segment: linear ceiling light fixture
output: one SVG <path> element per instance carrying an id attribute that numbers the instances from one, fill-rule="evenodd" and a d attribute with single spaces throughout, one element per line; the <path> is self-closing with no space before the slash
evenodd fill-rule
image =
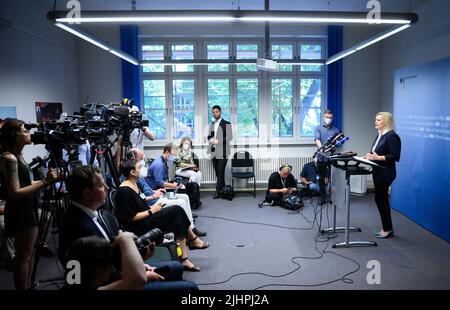
<path id="1" fill-rule="evenodd" d="M 261 22 L 284 23 L 307 23 L 330 24 L 371 24 L 375 21 L 367 18 L 367 12 L 335 12 L 313 11 L 269 11 L 269 12 L 253 10 L 181 10 L 154 10 L 150 11 L 142 10 L 134 11 L 82 11 L 80 17 L 76 18 L 71 18 L 67 17 L 67 11 L 52 11 L 48 13 L 47 17 L 54 22 L 67 23 L 128 23 L 197 22 Z M 406 24 L 415 23 L 418 18 L 416 14 L 408 13 L 383 13 L 381 18 L 375 22 L 381 24 Z"/>
<path id="2" fill-rule="evenodd" d="M 181 64 L 200 65 L 223 64 L 227 65 L 250 64 L 256 64 L 258 60 L 254 59 L 241 59 L 237 60 L 233 59 L 223 59 L 219 60 L 205 59 L 196 59 L 194 60 L 144 60 L 140 61 L 140 65 L 177 65 Z M 277 59 L 276 62 L 280 65 L 325 65 L 325 60 L 304 60 L 282 59 Z"/>
<path id="3" fill-rule="evenodd" d="M 410 27 L 409 23 L 408 25 L 404 25 L 397 27 L 391 28 L 385 31 L 359 43 L 354 46 L 339 53 L 331 57 L 326 61 L 326 65 L 331 64 L 352 54 L 369 46 L 389 37 Z"/>
<path id="4" fill-rule="evenodd" d="M 117 56 L 135 65 L 156 64 L 164 65 L 185 64 L 199 65 L 220 64 L 255 64 L 257 60 L 185 60 L 181 61 L 171 60 L 147 60 L 139 61 L 135 58 L 102 42 L 91 35 L 66 24 L 79 23 L 161 23 L 168 22 L 172 23 L 187 22 L 193 23 L 216 22 L 245 22 L 249 23 L 256 22 L 316 24 L 363 24 L 370 25 L 379 24 L 395 26 L 387 30 L 333 56 L 326 60 L 314 60 L 310 62 L 306 60 L 276 60 L 278 64 L 301 65 L 307 64 L 322 65 L 329 65 L 354 53 L 408 28 L 419 20 L 417 14 L 411 13 L 382 13 L 381 18 L 377 20 L 367 19 L 367 12 L 334 12 L 312 11 L 249 11 L 211 10 L 161 10 L 145 11 L 135 10 L 133 11 L 82 11 L 79 18 L 68 18 L 68 11 L 51 11 L 47 14 L 47 18 L 55 23 L 55 25 Z"/>
<path id="5" fill-rule="evenodd" d="M 102 42 L 93 36 L 73 27 L 70 27 L 64 24 L 59 23 L 55 23 L 55 27 L 56 26 L 72 34 L 77 36 L 82 39 L 103 49 L 104 50 L 109 52 L 135 65 L 139 65 L 139 61 L 135 58 L 121 51 L 110 46 L 109 44 Z"/>

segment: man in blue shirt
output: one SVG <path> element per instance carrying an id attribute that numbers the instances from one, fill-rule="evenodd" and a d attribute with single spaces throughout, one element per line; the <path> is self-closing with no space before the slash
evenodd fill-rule
<path id="1" fill-rule="evenodd" d="M 326 143 L 327 139 L 333 136 L 338 133 L 339 133 L 339 129 L 338 129 L 332 125 L 333 117 L 333 112 L 330 110 L 326 110 L 324 114 L 324 118 L 323 123 L 315 128 L 314 141 L 317 146 L 318 149 L 324 144 Z"/>
<path id="2" fill-rule="evenodd" d="M 330 110 L 326 110 L 324 114 L 323 124 L 316 127 L 314 136 L 314 140 L 316 145 L 318 149 L 324 144 L 326 143 L 329 138 L 334 136 L 334 135 L 339 133 L 339 129 L 338 129 L 332 125 L 333 117 L 333 112 Z M 320 160 L 320 157 L 317 162 L 319 176 L 323 176 L 319 178 L 319 186 L 322 197 L 321 203 L 325 203 L 325 176 L 329 175 L 328 168 L 326 163 Z"/>
<path id="3" fill-rule="evenodd" d="M 164 146 L 163 153 L 160 157 L 155 158 L 148 169 L 146 180 L 149 186 L 153 189 L 165 188 L 166 189 L 177 189 L 181 186 L 175 182 L 171 184 L 168 179 L 168 160 L 175 157 L 175 149 L 174 144 L 170 143 Z"/>

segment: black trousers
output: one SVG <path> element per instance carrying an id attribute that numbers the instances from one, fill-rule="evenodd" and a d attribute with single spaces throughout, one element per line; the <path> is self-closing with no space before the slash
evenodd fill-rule
<path id="1" fill-rule="evenodd" d="M 318 161 L 317 162 L 318 171 L 319 177 L 319 182 L 320 196 L 323 198 L 327 197 L 326 196 L 325 178 L 329 175 L 330 175 L 329 171 L 330 167 L 330 162 Z"/>
<path id="2" fill-rule="evenodd" d="M 217 177 L 216 190 L 217 191 L 221 190 L 225 185 L 225 168 L 227 164 L 228 159 L 221 159 L 213 158 L 212 161 L 216 176 Z"/>
<path id="3" fill-rule="evenodd" d="M 389 231 L 393 229 L 392 221 L 391 216 L 391 210 L 389 200 L 389 188 L 395 178 L 387 178 L 374 172 L 373 179 L 374 177 L 375 196 L 375 200 L 381 219 L 382 223 L 383 231 Z"/>
<path id="4" fill-rule="evenodd" d="M 282 193 L 272 193 L 268 192 L 266 195 L 265 201 L 269 203 L 273 203 L 272 205 L 276 206 L 280 206 L 283 195 Z"/>

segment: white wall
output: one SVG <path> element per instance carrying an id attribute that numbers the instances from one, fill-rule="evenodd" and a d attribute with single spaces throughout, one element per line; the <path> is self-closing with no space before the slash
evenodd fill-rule
<path id="1" fill-rule="evenodd" d="M 118 57 L 93 45 L 81 39 L 77 39 L 77 44 L 79 55 L 80 97 L 81 104 L 85 103 L 98 102 L 100 103 L 117 102 L 122 99 L 122 88 L 121 61 Z M 109 25 L 107 26 L 83 27 L 87 32 L 117 48 L 120 49 L 120 33 L 118 25 Z"/>
<path id="2" fill-rule="evenodd" d="M 397 36 L 386 40 L 383 45 L 382 57 L 381 96 L 381 109 L 392 112 L 393 110 L 393 96 L 394 74 L 395 70 L 417 64 L 429 62 L 448 57 L 450 57 L 450 1 L 446 0 L 429 0 L 414 3 L 413 11 L 419 15 L 419 22 L 409 29 L 401 33 Z"/>
<path id="3" fill-rule="evenodd" d="M 17 117 L 26 121 L 35 122 L 35 101 L 54 102 L 62 102 L 64 111 L 71 113 L 79 109 L 79 101 L 78 66 L 75 40 L 49 22 L 45 17 L 50 7 L 46 6 L 44 1 L 2 0 L 0 4 L 0 90 L 1 97 L 0 106 L 17 106 Z M 28 160 L 37 155 L 35 147 L 27 147 L 24 151 L 25 156 Z"/>
<path id="4" fill-rule="evenodd" d="M 373 123 L 375 115 L 380 110 L 380 85 L 381 63 L 381 49 L 380 45 L 374 45 L 345 58 L 343 64 L 343 132 L 351 138 L 346 144 L 344 149 L 347 151 L 353 150 L 360 154 L 366 154 L 370 148 L 373 138 L 376 134 Z M 348 26 L 344 28 L 344 49 L 352 46 L 376 33 L 382 32 L 379 28 L 374 29 L 360 26 Z"/>

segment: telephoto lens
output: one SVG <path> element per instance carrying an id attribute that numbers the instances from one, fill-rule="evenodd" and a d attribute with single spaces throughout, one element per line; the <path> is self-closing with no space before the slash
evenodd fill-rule
<path id="1" fill-rule="evenodd" d="M 152 229 L 152 230 L 141 236 L 136 239 L 135 243 L 139 251 L 140 250 L 141 250 L 150 244 L 150 242 L 155 242 L 156 246 L 162 243 L 164 239 L 164 235 L 160 229 L 156 228 Z"/>

